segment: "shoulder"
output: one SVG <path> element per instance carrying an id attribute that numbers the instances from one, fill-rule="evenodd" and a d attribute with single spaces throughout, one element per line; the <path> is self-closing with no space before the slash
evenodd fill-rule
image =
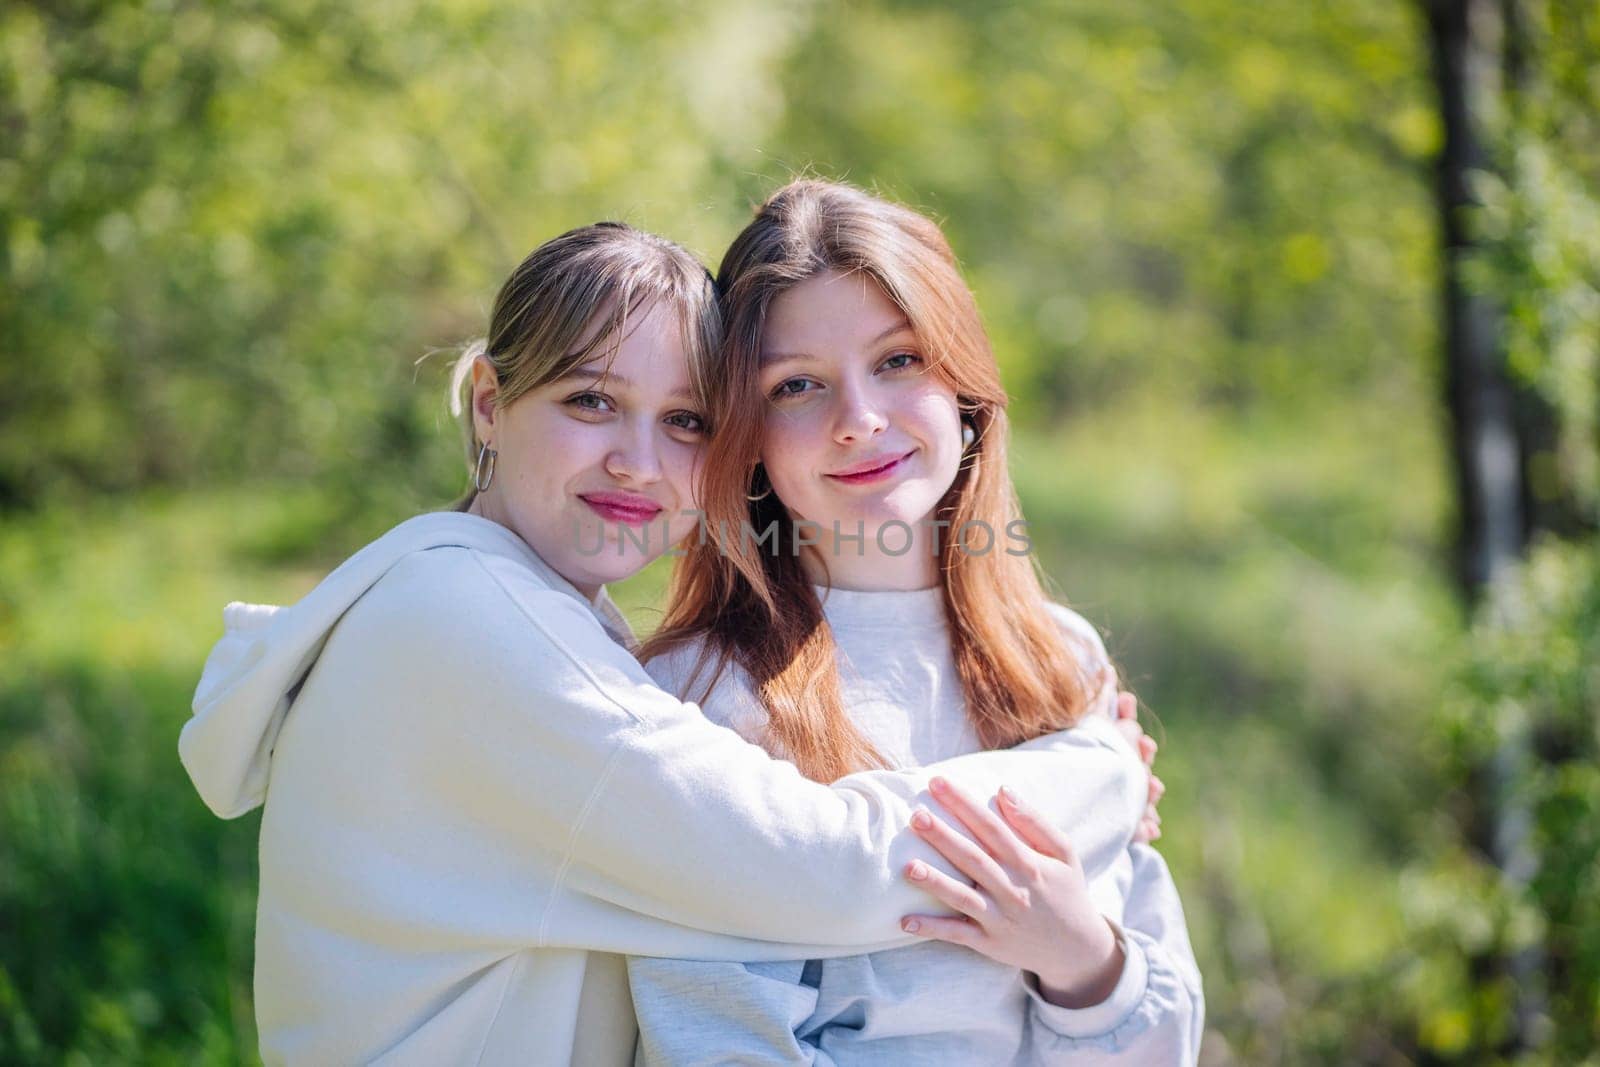
<path id="1" fill-rule="evenodd" d="M 1093 659 L 1101 663 L 1109 663 L 1109 654 L 1097 628 L 1075 610 L 1056 602 L 1047 602 L 1047 609 L 1051 616 L 1074 643 Z"/>
<path id="2" fill-rule="evenodd" d="M 716 723 L 733 729 L 748 741 L 763 744 L 768 715 L 747 672 L 736 663 L 729 662 L 718 671 L 718 658 L 705 638 L 696 638 L 653 657 L 643 667 L 660 687 L 684 701 L 698 704 L 706 717 Z"/>
<path id="3" fill-rule="evenodd" d="M 329 607 L 362 609 L 366 601 L 383 601 L 390 609 L 415 605 L 415 610 L 400 611 L 395 621 L 424 625 L 437 611 L 452 619 L 501 604 L 506 600 L 546 600 L 559 596 L 533 552 L 510 530 L 477 516 L 442 511 L 418 516 L 403 522 L 355 554 L 325 579 L 306 600 L 323 599 Z"/>
<path id="4" fill-rule="evenodd" d="M 528 623 L 538 625 L 546 620 L 567 622 L 564 601 L 572 606 L 572 614 L 588 614 L 581 605 L 551 587 L 536 571 L 512 559 L 467 546 L 440 545 L 414 551 L 396 560 L 362 600 L 381 603 L 394 625 L 405 624 L 425 632 L 437 632 L 440 638 L 463 629 L 478 631 L 489 621 L 510 613 L 523 616 Z M 603 633 L 596 620 L 590 620 L 594 629 Z M 485 619 L 485 624 L 470 624 L 473 619 Z"/>
<path id="5" fill-rule="evenodd" d="M 662 688 L 685 699 L 695 699 L 696 695 L 703 693 L 715 667 L 714 660 L 708 656 L 708 644 L 702 637 L 678 645 L 653 657 L 644 663 L 645 670 Z"/>
<path id="6" fill-rule="evenodd" d="M 538 571 L 515 557 L 477 547 L 443 544 L 401 556 L 353 607 L 339 628 L 350 638 L 376 646 L 398 676 L 441 669 L 474 682 L 473 689 L 503 686 L 525 697 L 552 690 L 623 694 L 652 682 L 629 652 L 609 635 L 589 607 L 567 592 L 553 588 Z"/>
<path id="7" fill-rule="evenodd" d="M 1117 717 L 1116 708 L 1117 692 L 1120 682 L 1106 646 L 1097 628 L 1076 611 L 1060 603 L 1048 602 L 1047 610 L 1066 635 L 1078 660 L 1083 682 L 1091 694 L 1090 707 L 1099 709 L 1112 719 Z"/>

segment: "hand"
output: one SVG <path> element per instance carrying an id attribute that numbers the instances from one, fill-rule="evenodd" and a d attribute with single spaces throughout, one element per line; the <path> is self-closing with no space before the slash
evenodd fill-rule
<path id="1" fill-rule="evenodd" d="M 1118 939 L 1089 896 L 1081 864 L 1065 835 L 1003 788 L 996 799 L 1004 820 L 941 777 L 929 782 L 935 797 L 977 840 L 976 844 L 924 808 L 911 818 L 914 830 L 974 883 L 967 885 L 917 860 L 908 864 L 905 875 L 960 917 L 908 916 L 901 923 L 907 932 L 968 947 L 992 959 L 1039 975 L 1041 993 L 1052 1003 L 1065 1007 L 1087 1007 L 1107 999 L 1121 974 L 1125 957 Z"/>
<path id="2" fill-rule="evenodd" d="M 1137 719 L 1137 699 L 1132 693 L 1122 692 L 1118 694 L 1116 727 L 1139 754 L 1149 773 L 1147 806 L 1134 835 L 1135 842 L 1147 843 L 1161 837 L 1161 818 L 1157 808 L 1165 789 L 1164 783 L 1153 772 L 1153 763 L 1158 746 L 1156 742 L 1144 732 Z"/>

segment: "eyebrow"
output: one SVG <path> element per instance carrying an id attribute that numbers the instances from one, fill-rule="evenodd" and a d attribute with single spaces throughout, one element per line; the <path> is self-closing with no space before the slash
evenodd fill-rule
<path id="1" fill-rule="evenodd" d="M 632 389 L 635 383 L 631 379 L 616 373 L 593 369 L 591 365 L 583 364 L 572 368 L 557 377 L 554 382 L 558 383 L 574 379 L 586 379 L 592 381 L 604 381 L 615 384 L 624 389 Z M 693 401 L 697 399 L 691 390 L 680 385 L 669 394 L 674 398 L 684 399 Z"/>
<path id="2" fill-rule="evenodd" d="M 771 353 L 763 352 L 760 363 L 764 366 L 796 360 L 816 359 L 813 355 L 804 352 L 786 353 Z M 884 330 L 867 342 L 866 347 L 871 347 L 902 331 L 912 330 L 909 320 L 904 317 Z"/>

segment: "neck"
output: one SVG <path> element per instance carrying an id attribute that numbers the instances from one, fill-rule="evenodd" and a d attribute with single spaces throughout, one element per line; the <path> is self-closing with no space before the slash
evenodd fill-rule
<path id="1" fill-rule="evenodd" d="M 905 551 L 897 555 L 880 550 L 878 537 L 868 531 L 859 542 L 852 536 L 833 538 L 831 531 L 822 533 L 820 542 L 801 556 L 802 567 L 812 584 L 845 590 L 866 591 L 911 591 L 932 588 L 938 584 L 939 559 L 935 552 L 934 531 L 924 523 L 913 528 Z M 895 526 L 883 531 L 880 539 L 888 548 L 898 550 L 907 540 L 905 528 Z"/>

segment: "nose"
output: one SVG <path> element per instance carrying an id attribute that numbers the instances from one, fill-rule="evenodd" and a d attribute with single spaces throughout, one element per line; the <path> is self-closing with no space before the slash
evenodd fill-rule
<path id="1" fill-rule="evenodd" d="M 880 404 L 876 402 L 869 385 L 861 383 L 844 384 L 838 391 L 839 403 L 834 424 L 834 437 L 837 443 L 844 444 L 857 443 L 877 435 L 887 428 L 887 419 Z"/>
<path id="2" fill-rule="evenodd" d="M 662 472 L 654 425 L 648 420 L 641 421 L 624 429 L 622 436 L 607 455 L 604 466 L 608 474 L 620 481 L 643 485 L 660 480 Z"/>

